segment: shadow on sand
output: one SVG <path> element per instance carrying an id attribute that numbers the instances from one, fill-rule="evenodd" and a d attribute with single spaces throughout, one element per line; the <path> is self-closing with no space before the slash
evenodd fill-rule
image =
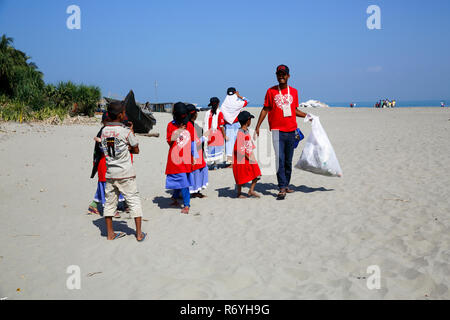
<path id="1" fill-rule="evenodd" d="M 257 183 L 255 187 L 255 191 L 265 196 L 270 196 L 277 197 L 279 190 L 277 185 L 273 183 Z M 325 192 L 334 191 L 334 189 L 327 189 L 323 187 L 315 188 L 308 187 L 304 185 L 299 186 L 289 186 L 296 192 L 308 193 L 319 192 Z M 236 189 L 228 187 L 223 188 L 215 189 L 218 193 L 218 197 L 232 198 L 236 198 Z M 250 183 L 248 183 L 243 186 L 243 191 L 245 194 L 250 186 Z"/>
<path id="2" fill-rule="evenodd" d="M 113 219 L 113 228 L 115 232 L 123 232 L 127 234 L 128 235 L 135 235 L 135 230 L 128 227 L 127 222 L 125 221 L 114 221 Z M 107 232 L 105 220 L 103 217 L 93 221 L 94 225 L 99 228 L 102 237 L 106 237 L 107 236 Z"/>
<path id="3" fill-rule="evenodd" d="M 236 198 L 236 190 L 233 188 L 227 187 L 223 187 L 225 188 L 219 188 L 214 190 L 218 192 L 218 197 L 221 198 Z"/>
<path id="4" fill-rule="evenodd" d="M 156 204 L 157 204 L 160 209 L 167 209 L 171 208 L 173 209 L 177 207 L 171 206 L 172 200 L 171 196 L 167 197 L 159 196 L 157 196 L 153 198 L 152 202 Z M 181 204 L 183 202 L 182 198 L 180 201 L 180 199 L 178 200 Z"/>

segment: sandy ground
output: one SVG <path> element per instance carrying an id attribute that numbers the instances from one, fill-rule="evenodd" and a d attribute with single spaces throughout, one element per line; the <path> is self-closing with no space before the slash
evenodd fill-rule
<path id="1" fill-rule="evenodd" d="M 127 237 L 114 241 L 106 241 L 104 218 L 85 214 L 96 189 L 96 179 L 89 179 L 94 137 L 100 125 L 50 126 L 0 123 L 0 298 L 17 299 L 450 299 L 450 108 L 353 109 L 308 109 L 319 117 L 334 147 L 344 173 L 343 179 L 325 177 L 294 169 L 292 182 L 295 192 L 282 201 L 276 201 L 276 178 L 268 167 L 256 190 L 264 196 L 260 199 L 234 199 L 234 177 L 229 169 L 210 171 L 210 184 L 205 199 L 192 199 L 191 214 L 184 215 L 169 206 L 169 195 L 164 188 L 164 171 L 168 148 L 165 139 L 165 128 L 171 117 L 167 114 L 156 114 L 158 123 L 154 131 L 161 133 L 161 137 L 139 137 L 141 154 L 135 157 L 137 179 L 144 209 L 143 230 L 149 232 L 149 239 L 139 244 L 134 237 L 134 221 L 125 217 L 114 222 L 115 228 L 129 233 Z M 66 272 L 71 264 L 80 267 L 80 289 L 68 290 L 67 279 L 72 275 Z M 376 285 L 376 279 L 367 270 L 372 265 L 379 266 L 381 287 L 370 290 L 367 284 Z M 294 165 L 300 156 L 306 138 L 295 152 Z M 310 125 L 298 122 L 306 137 L 310 131 Z M 257 115 L 259 109 L 251 109 Z"/>

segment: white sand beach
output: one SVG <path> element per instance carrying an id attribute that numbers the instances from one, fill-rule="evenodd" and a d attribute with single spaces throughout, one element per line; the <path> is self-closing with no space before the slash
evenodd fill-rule
<path id="1" fill-rule="evenodd" d="M 301 109 L 319 116 L 337 155 L 344 174 L 343 178 L 329 178 L 294 169 L 291 183 L 296 192 L 288 195 L 284 201 L 276 201 L 277 181 L 275 175 L 264 175 L 256 187 L 262 199 L 236 199 L 232 169 L 209 171 L 209 186 L 204 199 L 192 199 L 190 215 L 182 215 L 179 208 L 170 208 L 170 194 L 165 191 L 165 167 L 168 149 L 165 136 L 171 114 L 155 113 L 157 124 L 152 132 L 160 132 L 160 138 L 138 136 L 141 153 L 133 158 L 144 211 L 143 231 L 148 232 L 147 240 L 139 244 L 134 237 L 134 221 L 124 216 L 114 221 L 114 229 L 127 232 L 129 236 L 113 241 L 106 241 L 104 218 L 85 214 L 96 190 L 97 178 L 90 179 L 94 140 L 100 125 L 72 125 L 48 126 L 37 124 L 0 123 L 0 298 L 17 299 L 450 299 L 450 108 L 350 109 L 346 108 Z M 67 268 L 72 265 L 79 266 L 81 271 L 81 289 L 69 290 L 66 285 L 68 277 Z M 367 268 L 374 265 L 380 268 L 380 289 L 369 290 Z M 298 117 L 299 125 L 307 138 L 311 126 Z M 306 138 L 295 151 L 294 166 L 299 158 Z M 249 108 L 257 118 L 260 109 Z M 269 128 L 266 119 L 262 128 Z"/>

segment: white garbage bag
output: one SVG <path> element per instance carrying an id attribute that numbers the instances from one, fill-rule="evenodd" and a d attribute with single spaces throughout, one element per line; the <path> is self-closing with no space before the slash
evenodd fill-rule
<path id="1" fill-rule="evenodd" d="M 305 118 L 305 122 L 312 120 L 312 127 L 311 132 L 307 139 L 300 158 L 295 167 L 299 169 L 307 171 L 316 174 L 335 177 L 342 177 L 343 174 L 335 153 L 326 133 L 321 124 L 318 116 L 309 115 Z"/>

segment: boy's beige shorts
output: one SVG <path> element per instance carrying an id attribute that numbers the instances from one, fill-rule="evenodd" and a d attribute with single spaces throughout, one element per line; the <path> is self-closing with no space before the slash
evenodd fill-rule
<path id="1" fill-rule="evenodd" d="M 142 209 L 140 197 L 137 188 L 136 178 L 127 178 L 125 179 L 116 180 L 110 179 L 106 179 L 105 194 L 105 203 L 103 215 L 106 217 L 110 217 L 114 216 L 117 207 L 119 194 L 121 193 L 125 199 L 130 209 L 131 218 L 142 217 Z"/>

